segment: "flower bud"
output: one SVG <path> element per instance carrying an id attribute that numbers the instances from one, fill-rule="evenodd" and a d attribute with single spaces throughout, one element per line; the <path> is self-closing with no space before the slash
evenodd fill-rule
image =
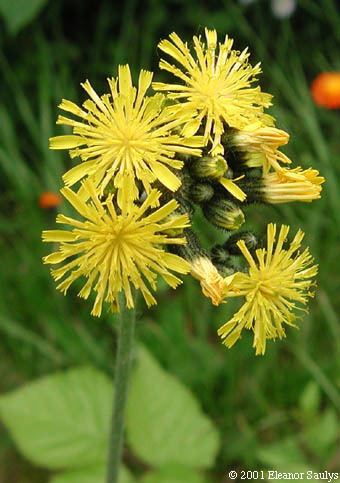
<path id="1" fill-rule="evenodd" d="M 224 264 L 230 259 L 230 255 L 226 249 L 223 245 L 215 245 L 211 250 L 211 258 L 214 264 L 216 265 L 220 265 Z"/>
<path id="2" fill-rule="evenodd" d="M 248 231 L 240 232 L 234 234 L 230 236 L 223 246 L 224 249 L 228 251 L 232 255 L 240 255 L 241 252 L 237 244 L 241 240 L 243 240 L 248 250 L 252 251 L 256 249 L 258 245 L 258 241 L 256 237 L 252 232 Z"/>
<path id="3" fill-rule="evenodd" d="M 211 184 L 205 183 L 195 183 L 191 186 L 190 191 L 190 197 L 192 201 L 199 204 L 205 202 L 209 201 L 214 195 L 214 189 Z"/>
<path id="4" fill-rule="evenodd" d="M 207 156 L 201 158 L 195 159 L 192 163 L 190 167 L 191 174 L 196 177 L 202 179 L 206 178 L 209 179 L 219 179 L 223 177 L 228 168 L 227 164 L 225 160 L 222 156 L 218 156 L 212 157 Z"/>
<path id="5" fill-rule="evenodd" d="M 212 224 L 219 228 L 230 230 L 236 230 L 240 228 L 244 222 L 245 218 L 243 213 L 241 209 L 235 204 L 231 201 L 221 198 L 214 198 L 208 203 L 204 204 L 202 208 L 205 216 Z"/>

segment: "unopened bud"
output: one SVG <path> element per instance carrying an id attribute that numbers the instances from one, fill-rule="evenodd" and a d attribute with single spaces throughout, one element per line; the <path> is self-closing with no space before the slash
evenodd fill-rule
<path id="1" fill-rule="evenodd" d="M 214 194 L 214 189 L 210 184 L 204 183 L 193 183 L 190 189 L 190 197 L 192 201 L 199 204 L 205 202 L 209 201 L 213 196 Z"/>
<path id="2" fill-rule="evenodd" d="M 223 245 L 215 245 L 211 250 L 211 258 L 214 264 L 221 265 L 219 264 L 224 264 L 230 259 L 230 255 L 226 249 Z"/>
<path id="3" fill-rule="evenodd" d="M 219 228 L 230 230 L 236 230 L 240 228 L 244 222 L 245 218 L 243 213 L 241 209 L 235 204 L 231 201 L 221 198 L 216 198 L 203 205 L 202 209 L 205 216 L 211 223 Z"/>
<path id="4" fill-rule="evenodd" d="M 243 240 L 247 248 L 251 251 L 256 249 L 258 245 L 258 241 L 256 237 L 252 232 L 248 231 L 243 231 L 245 232 L 241 232 L 231 235 L 228 239 L 223 246 L 231 255 L 239 255 L 242 253 L 237 245 L 237 241 Z"/>
<path id="5" fill-rule="evenodd" d="M 207 156 L 201 158 L 195 159 L 192 163 L 190 167 L 191 174 L 196 177 L 202 179 L 206 178 L 209 179 L 219 179 L 223 177 L 228 168 L 227 164 L 225 160 L 222 156 L 218 156 L 212 157 Z"/>

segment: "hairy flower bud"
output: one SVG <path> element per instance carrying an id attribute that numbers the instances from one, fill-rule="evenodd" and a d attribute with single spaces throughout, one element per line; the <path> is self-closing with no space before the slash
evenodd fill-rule
<path id="1" fill-rule="evenodd" d="M 204 204 L 202 208 L 205 216 L 212 224 L 219 228 L 230 230 L 236 230 L 240 228 L 244 222 L 245 218 L 243 212 L 236 204 L 231 201 L 221 198 L 214 198 L 208 203 Z"/>
<path id="2" fill-rule="evenodd" d="M 190 199 L 194 202 L 199 204 L 202 203 L 209 201 L 214 195 L 214 189 L 211 184 L 205 183 L 196 183 L 191 186 L 190 191 Z"/>
<path id="3" fill-rule="evenodd" d="M 213 157 L 205 156 L 205 157 L 194 159 L 190 167 L 191 174 L 196 177 L 202 179 L 219 179 L 223 177 L 226 172 L 228 167 L 225 159 L 221 156 L 217 156 Z"/>
<path id="4" fill-rule="evenodd" d="M 226 249 L 223 245 L 215 245 L 211 250 L 211 258 L 214 264 L 218 265 L 220 264 L 224 264 L 230 259 L 230 255 Z"/>
<path id="5" fill-rule="evenodd" d="M 232 235 L 228 239 L 222 247 L 230 254 L 235 255 L 240 255 L 241 253 L 239 246 L 237 245 L 239 241 L 243 240 L 248 250 L 251 251 L 255 250 L 258 246 L 258 241 L 256 237 L 252 232 L 248 231 L 242 231 L 244 232 L 239 232 Z"/>

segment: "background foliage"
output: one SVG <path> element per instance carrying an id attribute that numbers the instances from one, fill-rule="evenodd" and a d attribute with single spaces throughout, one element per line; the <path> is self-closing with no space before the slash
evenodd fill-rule
<path id="1" fill-rule="evenodd" d="M 306 206 L 255 207 L 247 211 L 247 227 L 261 231 L 268 221 L 287 222 L 306 231 L 306 242 L 320 265 L 317 295 L 301 322 L 299 331 L 289 330 L 287 340 L 269 344 L 265 357 L 255 358 L 248 333 L 232 350 L 226 350 L 217 339 L 216 329 L 232 313 L 233 305 L 212 308 L 200 295 L 198 285 L 188 278 L 184 286 L 174 293 L 162 288 L 158 307 L 147 313 L 141 306 L 137 336 L 162 367 L 194 395 L 183 396 L 183 424 L 187 424 L 192 416 L 187 398 L 193 397 L 220 433 L 217 460 L 197 467 L 209 468 L 208 472 L 187 476 L 185 467 L 164 466 L 153 474 L 149 471 L 155 463 L 147 458 L 154 451 L 140 440 L 148 415 L 141 416 L 130 400 L 130 418 L 141 421 L 140 426 L 134 421 L 124 462 L 145 483 L 191 481 L 201 483 L 203 474 L 212 481 L 224 481 L 228 469 L 276 468 L 285 471 L 294 468 L 336 471 L 340 466 L 339 437 L 340 381 L 339 269 L 340 169 L 339 112 L 320 109 L 313 104 L 309 89 L 310 81 L 321 71 L 339 70 L 340 22 L 335 0 L 315 2 L 301 0 L 293 16 L 284 20 L 275 19 L 266 0 L 245 7 L 236 1 L 150 0 L 143 2 L 127 0 L 118 8 L 111 0 L 61 0 L 18 2 L 0 0 L 1 27 L 0 40 L 0 189 L 1 270 L 0 327 L 0 391 L 4 393 L 46 374 L 77 366 L 90 366 L 103 377 L 112 373 L 115 345 L 109 314 L 98 320 L 89 315 L 90 303 L 77 300 L 74 289 L 67 298 L 57 293 L 47 270 L 40 262 L 45 250 L 40 241 L 41 229 L 54 226 L 55 212 L 41 210 L 37 202 L 41 192 L 60 189 L 61 175 L 70 165 L 67 155 L 48 151 L 48 137 L 63 132 L 55 124 L 58 104 L 63 97 L 77 101 L 85 99 L 79 84 L 88 77 L 98 92 L 105 92 L 105 78 L 115 74 L 118 63 L 130 63 L 135 73 L 141 68 L 157 69 L 157 42 L 174 30 L 188 39 L 207 26 L 234 37 L 237 49 L 250 46 L 253 63 L 261 60 L 264 72 L 261 82 L 263 89 L 275 94 L 273 112 L 280 126 L 292 135 L 286 151 L 298 165 L 317 167 L 327 179 L 322 200 Z M 40 460 L 35 466 L 16 450 L 9 432 L 0 428 L 0 482 L 42 483 L 50 480 L 50 472 Z M 202 219 L 197 217 L 207 247 L 224 238 L 218 231 L 207 230 Z M 159 396 L 166 395 L 163 412 L 172 406 L 172 391 L 168 394 L 167 379 L 160 375 Z M 188 457 L 210 462 L 210 450 L 198 445 L 200 438 L 197 434 L 197 453 Z M 83 481 L 71 474 L 61 481 L 56 475 L 55 483 Z M 100 481 L 102 469 L 94 467 L 93 473 Z M 166 451 L 160 448 L 159 461 L 164 462 Z"/>

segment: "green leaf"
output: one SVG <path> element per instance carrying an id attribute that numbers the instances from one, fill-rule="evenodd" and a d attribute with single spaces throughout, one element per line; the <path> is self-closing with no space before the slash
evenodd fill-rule
<path id="1" fill-rule="evenodd" d="M 11 33 L 15 34 L 23 27 L 37 16 L 39 12 L 47 1 L 48 0 L 0 0 L 0 13 L 4 18 L 6 22 L 8 28 Z"/>
<path id="2" fill-rule="evenodd" d="M 85 468 L 80 470 L 62 473 L 55 476 L 50 480 L 50 483 L 104 483 L 106 474 L 106 469 L 104 465 L 100 466 L 89 468 Z M 121 483 L 132 483 L 135 481 L 132 477 L 130 473 L 126 468 L 122 466 L 120 470 L 118 482 Z"/>
<path id="3" fill-rule="evenodd" d="M 315 381 L 310 381 L 304 388 L 299 401 L 299 405 L 302 411 L 306 413 L 311 413 L 313 414 L 317 412 L 320 406 L 321 396 L 320 389 L 318 385 L 317 385 Z"/>
<path id="4" fill-rule="evenodd" d="M 334 444 L 340 435 L 340 424 L 339 419 L 334 409 L 328 409 L 322 414 L 318 416 L 316 421 L 311 424 L 304 432 L 304 439 L 306 444 L 316 455 L 320 455 L 321 452 L 325 452 L 329 453 L 330 446 Z"/>
<path id="5" fill-rule="evenodd" d="M 85 466 L 94 465 L 105 461 L 107 452 L 108 429 L 110 425 L 111 404 L 113 395 L 112 386 L 108 378 L 103 374 L 91 367 L 78 368 L 44 377 L 0 398 L 0 415 L 22 454 L 34 463 L 50 469 L 73 469 Z"/>
<path id="6" fill-rule="evenodd" d="M 187 467 L 208 468 L 213 465 L 219 445 L 218 433 L 211 421 L 203 414 L 196 400 L 187 388 L 180 382 L 160 367 L 154 358 L 149 354 L 145 348 L 140 348 L 138 355 L 138 364 L 131 378 L 130 391 L 127 410 L 127 437 L 133 451 L 144 461 L 154 466 L 161 466 L 169 464 L 180 464 Z"/>
<path id="7" fill-rule="evenodd" d="M 202 475 L 198 473 L 194 470 L 180 466 L 173 465 L 168 467 L 161 468 L 158 470 L 149 472 L 142 478 L 141 483 L 205 483 L 206 479 Z"/>

